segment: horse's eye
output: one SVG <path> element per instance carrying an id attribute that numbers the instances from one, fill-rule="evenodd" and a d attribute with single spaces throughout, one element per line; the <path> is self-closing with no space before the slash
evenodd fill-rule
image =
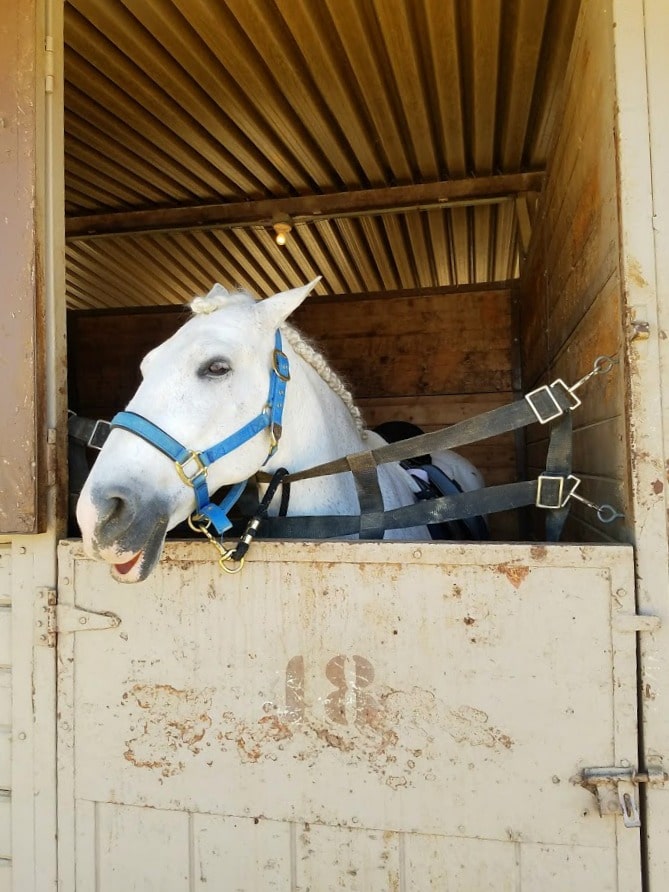
<path id="1" fill-rule="evenodd" d="M 203 375 L 207 377 L 217 378 L 222 377 L 230 371 L 230 366 L 225 360 L 217 359 L 208 364 L 203 370 Z"/>

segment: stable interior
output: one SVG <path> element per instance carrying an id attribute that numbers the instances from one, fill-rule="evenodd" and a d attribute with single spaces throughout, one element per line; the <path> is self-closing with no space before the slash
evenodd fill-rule
<path id="1" fill-rule="evenodd" d="M 569 0 L 478 2 L 296 0 L 289 4 L 168 0 L 150 4 L 70 0 L 65 15 L 65 158 L 69 383 L 70 407 L 83 416 L 109 418 L 125 404 L 137 385 L 139 359 L 183 322 L 187 302 L 217 281 L 264 296 L 324 277 L 293 322 L 321 345 L 333 366 L 347 378 L 370 426 L 399 417 L 431 431 L 514 400 L 558 376 L 571 384 L 587 372 L 599 354 L 621 355 L 623 330 L 610 32 L 595 5 Z M 626 511 L 630 506 L 623 366 L 615 370 L 588 383 L 574 417 L 574 470 L 588 499 Z M 523 433 L 495 438 L 463 449 L 492 485 L 537 476 L 546 457 L 546 429 L 537 424 Z M 590 507 L 574 504 L 563 538 L 575 541 L 627 541 L 630 525 L 624 518 L 603 526 Z M 494 539 L 543 540 L 541 511 L 501 513 L 491 521 Z M 282 248 L 274 240 L 273 222 L 285 220 L 293 225 Z"/>

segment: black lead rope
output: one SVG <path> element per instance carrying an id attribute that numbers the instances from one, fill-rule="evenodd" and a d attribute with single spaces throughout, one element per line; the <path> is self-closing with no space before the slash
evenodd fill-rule
<path id="1" fill-rule="evenodd" d="M 244 532 L 228 559 L 237 562 L 243 561 L 257 533 L 259 526 L 266 517 L 270 505 L 279 486 L 282 486 L 281 501 L 278 515 L 283 518 L 287 513 L 290 495 L 290 482 L 282 483 L 289 472 L 284 468 L 279 468 L 273 475 L 266 492 L 253 515 L 248 522 Z"/>

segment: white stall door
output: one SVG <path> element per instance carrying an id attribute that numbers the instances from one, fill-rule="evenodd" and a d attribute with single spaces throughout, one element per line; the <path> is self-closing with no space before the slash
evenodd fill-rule
<path id="1" fill-rule="evenodd" d="M 113 583 L 105 567 L 83 557 L 78 543 L 64 543 L 60 550 L 59 622 L 82 630 L 58 635 L 60 892 L 205 892 L 433 890 L 571 892 L 640 889 L 639 830 L 625 827 L 622 816 L 600 816 L 594 794 L 573 781 L 585 767 L 636 765 L 636 680 L 632 552 L 628 547 L 344 543 L 311 544 L 258 543 L 239 576 L 223 575 L 206 543 L 173 543 L 152 578 L 134 587 Z M 69 612 L 66 605 L 119 617 L 118 627 L 94 630 L 108 620 Z"/>

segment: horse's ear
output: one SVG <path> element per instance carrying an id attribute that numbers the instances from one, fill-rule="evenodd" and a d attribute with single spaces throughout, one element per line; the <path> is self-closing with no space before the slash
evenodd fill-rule
<path id="1" fill-rule="evenodd" d="M 283 292 L 278 293 L 257 303 L 255 310 L 263 325 L 276 330 L 294 311 L 305 299 L 311 291 L 318 284 L 320 276 L 306 285 Z"/>
<path id="2" fill-rule="evenodd" d="M 210 291 L 207 295 L 207 298 L 220 297 L 229 297 L 230 295 L 229 291 L 223 287 L 220 283 L 215 283 Z"/>

